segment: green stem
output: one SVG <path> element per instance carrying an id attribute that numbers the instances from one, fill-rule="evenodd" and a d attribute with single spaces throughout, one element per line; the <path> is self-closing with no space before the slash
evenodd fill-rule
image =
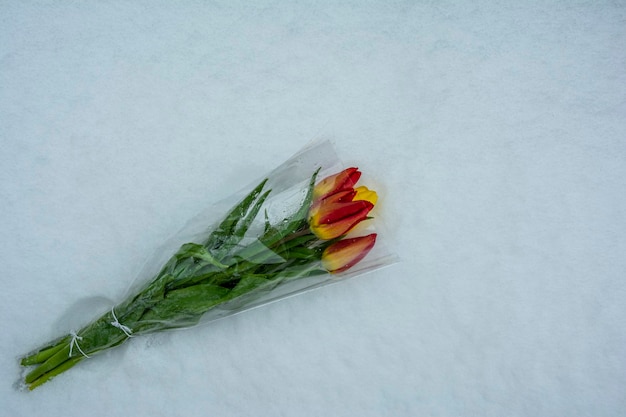
<path id="1" fill-rule="evenodd" d="M 30 366 L 39 364 L 43 363 L 63 348 L 65 344 L 72 340 L 68 337 L 66 337 L 57 343 L 57 344 L 47 348 L 45 348 L 27 357 L 21 359 L 21 366 Z"/>
<path id="2" fill-rule="evenodd" d="M 83 360 L 86 357 L 81 356 L 72 358 L 66 361 L 52 370 L 42 375 L 36 379 L 29 383 L 28 388 L 32 390 L 53 378 L 58 375 L 66 371 L 71 368 L 79 362 Z"/>
<path id="3" fill-rule="evenodd" d="M 48 359 L 43 363 L 28 374 L 26 375 L 25 380 L 26 384 L 30 384 L 46 373 L 51 371 L 65 362 L 71 359 L 69 356 L 70 347 L 68 343 L 64 347 Z"/>

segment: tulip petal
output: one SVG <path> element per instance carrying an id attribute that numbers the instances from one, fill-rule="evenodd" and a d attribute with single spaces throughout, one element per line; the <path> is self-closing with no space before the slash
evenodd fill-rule
<path id="1" fill-rule="evenodd" d="M 331 245 L 323 252 L 322 259 L 322 266 L 331 273 L 337 273 L 342 272 L 350 268 L 363 259 L 375 245 L 377 235 L 374 233 L 369 235 L 355 238 L 344 239 Z"/>
<path id="2" fill-rule="evenodd" d="M 377 203 L 378 197 L 376 191 L 370 190 L 364 186 L 360 186 L 355 189 L 355 194 L 353 198 L 354 201 L 360 200 L 369 202 L 374 205 Z"/>
<path id="3" fill-rule="evenodd" d="M 322 205 L 320 210 L 319 223 L 324 224 L 331 224 L 346 221 L 351 221 L 353 219 L 366 217 L 373 207 L 373 204 L 367 201 L 352 201 L 354 202 L 336 204 Z"/>

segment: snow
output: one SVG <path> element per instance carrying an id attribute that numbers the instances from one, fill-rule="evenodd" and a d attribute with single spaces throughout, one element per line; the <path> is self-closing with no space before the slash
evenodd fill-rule
<path id="1" fill-rule="evenodd" d="M 381 416 L 618 416 L 626 410 L 626 235 L 626 6 L 621 2 L 330 2 L 140 2 L 2 2 L 0 9 L 0 229 L 1 299 L 0 416 L 105 416 Z M 31 393 L 17 390 L 19 356 L 89 319 L 120 298 L 152 252 L 197 212 L 274 168 L 313 138 L 330 138 L 345 163 L 359 166 L 380 192 L 380 217 L 400 264 L 194 329 L 138 338 L 114 351 L 90 359 Z"/>

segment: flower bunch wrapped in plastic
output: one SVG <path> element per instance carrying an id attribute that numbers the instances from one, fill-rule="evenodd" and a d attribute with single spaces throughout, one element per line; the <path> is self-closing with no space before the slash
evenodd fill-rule
<path id="1" fill-rule="evenodd" d="M 227 315 L 329 282 L 332 274 L 343 273 L 361 261 L 375 245 L 377 233 L 346 236 L 357 227 L 362 229 L 377 201 L 377 194 L 363 186 L 355 187 L 361 174 L 356 168 L 343 169 L 317 182 L 319 167 L 311 172 L 306 182 L 290 187 L 280 183 L 280 178 L 289 177 L 290 168 L 303 156 L 298 155 L 284 167 L 272 173 L 235 205 L 217 226 L 197 243 L 185 243 L 165 264 L 159 272 L 123 301 L 78 331 L 73 331 L 20 360 L 23 366 L 34 367 L 26 375 L 23 382 L 29 389 L 33 389 L 91 356 L 119 345 L 136 336 L 171 329 L 187 327 Z M 283 188 L 279 194 L 301 199 L 287 215 L 273 222 L 270 218 L 272 189 L 267 187 L 274 177 L 279 177 L 278 188 Z"/>

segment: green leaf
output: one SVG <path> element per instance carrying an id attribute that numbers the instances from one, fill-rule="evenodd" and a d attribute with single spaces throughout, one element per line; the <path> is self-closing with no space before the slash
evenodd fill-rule
<path id="1" fill-rule="evenodd" d="M 257 274 L 245 274 L 240 280 L 234 288 L 230 292 L 227 297 L 229 301 L 223 304 L 221 308 L 232 310 L 233 309 L 238 309 L 250 303 L 275 288 L 283 279 L 283 277 L 275 275 Z"/>
<path id="2" fill-rule="evenodd" d="M 241 227 L 237 229 L 238 224 L 246 215 L 259 196 L 267 180 L 266 178 L 254 189 L 238 204 L 229 212 L 225 218 L 211 234 L 207 239 L 204 245 L 208 250 L 215 250 L 221 248 L 224 243 L 227 243 L 233 235 L 242 237 L 247 229 Z"/>
<path id="3" fill-rule="evenodd" d="M 286 221 L 279 226 L 272 228 L 262 236 L 260 240 L 267 246 L 271 247 L 290 234 L 305 226 L 307 222 L 308 213 L 312 202 L 313 192 L 317 176 L 321 168 L 318 168 L 312 175 L 306 195 L 299 209 L 289 218 L 285 219 Z"/>
<path id="4" fill-rule="evenodd" d="M 265 222 L 264 233 L 267 233 L 271 228 L 271 224 L 269 220 L 269 216 L 267 210 L 267 208 L 264 213 L 265 217 Z"/>
<path id="5" fill-rule="evenodd" d="M 169 292 L 165 298 L 157 303 L 142 317 L 142 321 L 152 321 L 154 320 L 166 322 L 166 327 L 179 327 L 176 324 L 179 319 L 187 322 L 193 315 L 198 318 L 212 307 L 224 301 L 224 297 L 229 293 L 228 289 L 217 285 L 207 284 L 199 284 Z"/>
<path id="6" fill-rule="evenodd" d="M 218 268 L 223 269 L 227 268 L 229 266 L 220 262 L 211 255 L 207 249 L 207 248 L 202 245 L 194 243 L 187 243 L 183 245 L 175 255 L 178 260 L 189 258 L 201 259 Z"/>
<path id="7" fill-rule="evenodd" d="M 216 257 L 221 259 L 228 255 L 231 250 L 239 244 L 247 232 L 251 224 L 254 220 L 263 204 L 271 191 L 268 191 L 262 194 L 249 211 L 239 222 L 232 235 L 224 238 L 222 245 L 220 248 L 214 251 Z"/>
<path id="8" fill-rule="evenodd" d="M 246 215 L 238 222 L 237 226 L 233 235 L 239 238 L 239 241 L 244 236 L 257 215 L 266 199 L 270 195 L 271 189 L 262 194 L 250 209 Z"/>
<path id="9" fill-rule="evenodd" d="M 305 247 L 296 247 L 282 253 L 282 255 L 287 259 L 312 259 L 316 256 L 316 252 L 314 249 L 310 249 Z"/>
<path id="10" fill-rule="evenodd" d="M 253 291 L 258 288 L 268 283 L 267 275 L 252 274 L 248 274 L 243 277 L 239 282 L 231 291 L 229 294 L 229 298 L 234 298 Z"/>
<path id="11" fill-rule="evenodd" d="M 293 218 L 300 220 L 307 220 L 308 214 L 312 201 L 313 193 L 317 176 L 321 168 L 320 166 L 314 173 L 311 178 L 307 192 L 306 196 L 301 206 L 298 211 Z"/>

